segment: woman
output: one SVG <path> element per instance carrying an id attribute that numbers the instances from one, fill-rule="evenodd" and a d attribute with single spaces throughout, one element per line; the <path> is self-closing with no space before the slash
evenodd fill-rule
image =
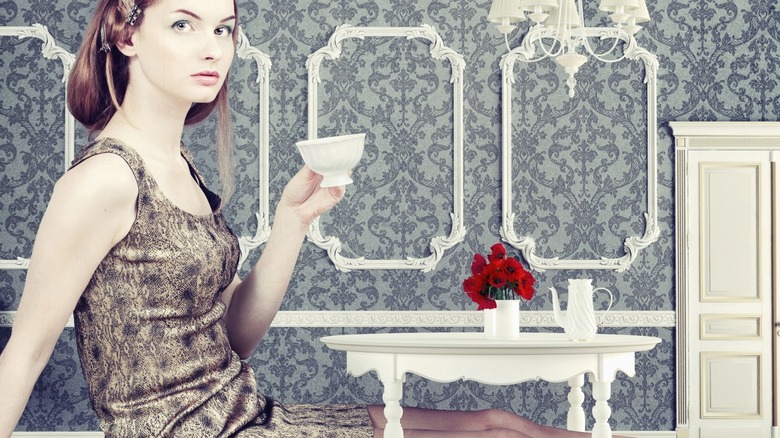
<path id="1" fill-rule="evenodd" d="M 257 392 L 253 370 L 239 359 L 250 357 L 279 309 L 309 223 L 342 199 L 345 188 L 319 189 L 320 176 L 304 167 L 285 187 L 276 211 L 273 229 L 262 256 L 246 279 L 237 278 L 238 244 L 221 214 L 221 199 L 205 187 L 181 139 L 184 125 L 202 121 L 216 108 L 220 118 L 218 137 L 223 196 L 232 190 L 231 147 L 226 82 L 236 45 L 237 10 L 235 0 L 99 0 L 68 84 L 68 103 L 72 113 L 95 137 L 58 182 L 40 226 L 11 338 L 0 357 L 0 436 L 10 436 L 71 312 L 75 317 L 78 348 L 91 400 L 107 437 L 187 436 L 294 437 L 311 436 L 356 437 L 382 436 L 385 420 L 380 406 L 284 406 Z M 402 422 L 408 436 L 568 436 L 574 433 L 539 426 L 509 413 L 494 410 L 466 413 L 406 408 Z"/>

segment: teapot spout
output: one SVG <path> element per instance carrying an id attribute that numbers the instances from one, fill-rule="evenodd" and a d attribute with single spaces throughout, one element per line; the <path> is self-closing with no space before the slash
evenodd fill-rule
<path id="1" fill-rule="evenodd" d="M 563 310 L 561 310 L 557 292 L 554 287 L 549 287 L 552 297 L 552 301 L 555 321 L 558 326 L 564 328 L 567 326 L 567 318 Z"/>

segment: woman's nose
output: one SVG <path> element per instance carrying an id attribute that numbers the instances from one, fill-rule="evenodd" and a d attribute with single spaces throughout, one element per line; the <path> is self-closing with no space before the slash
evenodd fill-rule
<path id="1" fill-rule="evenodd" d="M 224 55 L 225 50 L 222 46 L 219 36 L 215 35 L 210 35 L 205 38 L 203 50 L 204 56 L 206 59 L 213 60 L 220 60 Z"/>

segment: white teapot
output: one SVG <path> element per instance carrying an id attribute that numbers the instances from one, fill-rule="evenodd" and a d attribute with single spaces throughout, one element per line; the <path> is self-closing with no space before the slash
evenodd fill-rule
<path id="1" fill-rule="evenodd" d="M 552 294 L 555 323 L 562 327 L 569 340 L 577 341 L 589 341 L 595 336 L 598 326 L 603 320 L 597 323 L 593 303 L 595 291 L 603 290 L 610 294 L 610 303 L 604 315 L 610 310 L 614 300 L 611 292 L 605 288 L 593 288 L 591 279 L 569 279 L 568 294 L 568 307 L 565 313 L 561 310 L 557 292 L 554 287 L 549 287 Z"/>

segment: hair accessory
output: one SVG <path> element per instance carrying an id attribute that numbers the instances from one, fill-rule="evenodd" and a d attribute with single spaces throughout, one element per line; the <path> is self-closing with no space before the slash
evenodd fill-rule
<path id="1" fill-rule="evenodd" d="M 133 2 L 132 6 L 129 11 L 127 16 L 126 23 L 132 26 L 135 24 L 141 12 L 140 8 Z"/>
<path id="2" fill-rule="evenodd" d="M 101 52 L 107 53 L 111 50 L 110 46 L 107 42 L 106 37 L 105 26 L 103 25 L 102 24 L 100 30 L 101 46 L 99 50 Z"/>

